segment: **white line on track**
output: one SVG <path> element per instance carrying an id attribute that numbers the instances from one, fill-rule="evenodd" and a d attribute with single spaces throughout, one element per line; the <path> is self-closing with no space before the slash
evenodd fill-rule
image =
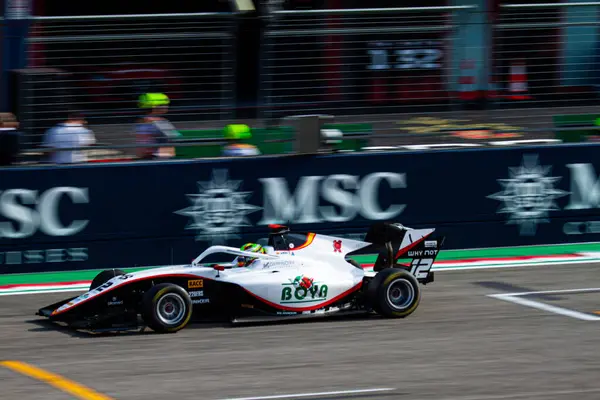
<path id="1" fill-rule="evenodd" d="M 435 272 L 467 270 L 482 269 L 492 269 L 515 268 L 534 266 L 543 266 L 581 264 L 586 264 L 599 263 L 600 259 L 593 259 L 563 260 L 540 262 L 524 262 L 517 264 L 493 264 L 479 265 L 472 263 L 475 265 L 467 264 L 462 264 L 458 266 L 444 267 L 443 265 L 433 266 L 431 270 Z"/>
<path id="2" fill-rule="evenodd" d="M 394 388 L 374 388 L 372 389 L 361 389 L 341 391 L 322 392 L 310 393 L 305 393 L 291 394 L 281 395 L 261 396 L 255 397 L 233 398 L 228 398 L 223 400 L 258 400 L 281 399 L 294 398 L 311 397 L 324 396 L 357 394 L 377 392 L 390 391 L 397 390 Z"/>
<path id="3" fill-rule="evenodd" d="M 559 294 L 576 293 L 599 292 L 600 288 L 582 288 L 578 289 L 558 289 L 554 290 L 536 291 L 525 292 L 507 293 L 497 294 L 500 296 L 521 296 L 541 294 Z M 496 296 L 495 294 L 490 296 Z"/>
<path id="4" fill-rule="evenodd" d="M 600 317 L 590 314 L 579 312 L 574 310 L 556 306 L 529 299 L 522 298 L 522 296 L 537 294 L 579 293 L 590 292 L 596 292 L 600 291 L 600 288 L 591 288 L 587 289 L 550 290 L 544 291 L 515 293 L 497 294 L 487 295 L 490 297 L 537 309 L 548 312 L 576 319 L 587 321 L 599 321 Z"/>

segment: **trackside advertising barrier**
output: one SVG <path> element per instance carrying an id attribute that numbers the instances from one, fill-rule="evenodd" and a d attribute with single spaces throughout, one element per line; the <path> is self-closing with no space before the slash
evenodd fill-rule
<path id="1" fill-rule="evenodd" d="M 435 227 L 446 237 L 446 249 L 600 241 L 600 145 L 565 145 L 506 149 L 432 151 L 273 157 L 248 159 L 206 160 L 12 169 L 0 170 L 0 272 L 5 273 L 160 265 L 188 263 L 210 244 L 240 245 L 267 236 L 269 223 L 289 224 L 293 230 L 361 236 L 374 221 L 388 220 L 400 222 L 410 227 Z"/>

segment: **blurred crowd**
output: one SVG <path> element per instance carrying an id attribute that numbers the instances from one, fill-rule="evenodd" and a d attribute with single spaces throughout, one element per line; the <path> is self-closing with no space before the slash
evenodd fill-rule
<path id="1" fill-rule="evenodd" d="M 167 95 L 160 93 L 146 93 L 139 97 L 138 106 L 142 111 L 141 116 L 135 124 L 135 159 L 142 160 L 157 160 L 174 158 L 176 154 L 174 141 L 183 137 L 167 117 L 170 101 Z M 52 127 L 45 132 L 41 146 L 43 153 L 40 162 L 55 164 L 79 164 L 92 161 L 88 154 L 93 147 L 100 145 L 83 114 L 78 112 L 71 112 L 66 116 L 65 120 Z M 18 163 L 19 156 L 25 148 L 24 137 L 19 128 L 19 124 L 13 113 L 0 113 L 0 166 L 14 165 Z M 228 143 L 222 147 L 222 156 L 227 157 L 252 156 L 261 155 L 256 146 L 244 142 L 251 137 L 250 129 L 247 125 L 233 124 L 224 127 L 224 137 Z"/>

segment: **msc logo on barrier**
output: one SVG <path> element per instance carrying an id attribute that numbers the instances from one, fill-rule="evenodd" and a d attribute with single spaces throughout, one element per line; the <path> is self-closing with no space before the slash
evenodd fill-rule
<path id="1" fill-rule="evenodd" d="M 72 262 L 82 262 L 88 260 L 88 247 L 56 248 L 57 244 L 52 244 L 49 249 L 45 244 L 36 243 L 33 237 L 39 232 L 50 237 L 65 237 L 74 236 L 83 231 L 89 224 L 89 219 L 75 219 L 60 213 L 60 205 L 68 198 L 68 209 L 77 204 L 90 204 L 88 188 L 66 187 L 54 187 L 44 191 L 21 188 L 4 189 L 0 191 L 0 239 L 21 240 L 36 246 L 35 249 L 6 247 L 6 251 L 0 251 L 0 265 L 11 265 Z"/>
<path id="2" fill-rule="evenodd" d="M 0 222 L 0 238 L 21 239 L 31 237 L 39 230 L 49 236 L 72 236 L 82 231 L 88 224 L 89 220 L 73 220 L 69 224 L 65 224 L 58 214 L 59 204 L 63 196 L 68 196 L 73 204 L 84 204 L 89 203 L 88 189 L 73 187 L 55 187 L 41 193 L 36 190 L 25 189 L 21 188 L 17 189 L 0 190 L 0 217 L 5 217 L 8 221 Z"/>
<path id="3" fill-rule="evenodd" d="M 262 219 L 257 224 L 263 225 L 293 222 L 305 224 L 318 224 L 326 222 L 338 223 L 351 221 L 360 216 L 368 220 L 390 220 L 401 214 L 406 209 L 406 204 L 398 204 L 392 200 L 394 196 L 386 196 L 386 200 L 392 203 L 386 207 L 382 207 L 380 201 L 379 190 L 385 184 L 394 191 L 407 188 L 406 174 L 391 172 L 373 172 L 362 177 L 346 174 L 338 174 L 323 176 L 302 176 L 292 193 L 285 178 L 276 177 L 259 179 L 262 185 L 264 203 Z"/>
<path id="4" fill-rule="evenodd" d="M 213 170 L 211 182 L 198 182 L 199 194 L 187 194 L 193 206 L 176 211 L 176 214 L 190 217 L 191 221 L 186 228 L 197 230 L 196 240 L 209 240 L 214 244 L 223 243 L 232 238 L 239 238 L 240 227 L 252 226 L 249 215 L 262 209 L 262 217 L 256 224 L 260 226 L 279 223 L 319 224 L 326 222 L 348 222 L 360 216 L 368 220 L 387 220 L 392 219 L 402 213 L 407 205 L 393 202 L 393 197 L 386 196 L 386 200 L 392 204 L 381 206 L 378 193 L 381 187 L 386 185 L 392 190 L 407 189 L 406 174 L 391 172 L 375 172 L 362 177 L 354 175 L 343 174 L 323 176 L 301 176 L 295 188 L 291 191 L 287 179 L 282 177 L 270 177 L 257 179 L 262 189 L 263 207 L 246 203 L 253 191 L 240 191 L 243 182 L 239 180 L 228 180 L 228 170 Z"/>
<path id="5" fill-rule="evenodd" d="M 556 203 L 556 199 L 565 196 L 570 193 L 554 187 L 561 177 L 549 176 L 552 166 L 539 166 L 538 155 L 525 155 L 520 167 L 509 167 L 509 178 L 497 180 L 504 190 L 488 196 L 489 198 L 502 201 L 503 205 L 498 212 L 509 214 L 508 224 L 515 224 L 519 225 L 521 235 L 535 235 L 539 223 L 549 223 L 548 215 L 550 211 L 560 210 Z"/>
<path id="6" fill-rule="evenodd" d="M 191 194 L 187 195 L 193 205 L 179 211 L 175 214 L 187 216 L 192 220 L 185 229 L 192 229 L 197 231 L 196 240 L 210 240 L 213 244 L 224 243 L 229 239 L 238 238 L 239 229 L 244 226 L 252 226 L 247 215 L 260 210 L 260 208 L 246 203 L 247 198 L 253 193 L 248 191 L 238 191 L 244 182 L 240 180 L 228 180 L 228 170 L 213 170 L 211 182 L 198 182 L 198 194 Z"/>
<path id="7" fill-rule="evenodd" d="M 508 224 L 518 225 L 520 234 L 532 236 L 536 234 L 538 223 L 550 223 L 550 213 L 562 211 L 568 219 L 572 219 L 566 213 L 577 210 L 587 210 L 600 208 L 600 180 L 594 169 L 594 165 L 590 163 L 570 163 L 564 165 L 569 172 L 570 184 L 569 191 L 563 190 L 557 187 L 562 178 L 550 175 L 552 167 L 539 165 L 538 155 L 525 155 L 520 167 L 509 168 L 509 178 L 497 180 L 502 185 L 503 190 L 487 197 L 504 203 L 497 212 L 508 214 Z M 600 234 L 600 220 L 576 220 L 564 222 L 562 230 L 565 235 Z M 557 200 L 569 195 L 567 204 L 562 208 L 557 204 Z"/>

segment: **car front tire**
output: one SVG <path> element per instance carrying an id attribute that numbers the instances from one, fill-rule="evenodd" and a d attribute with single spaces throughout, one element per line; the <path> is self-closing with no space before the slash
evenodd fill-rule
<path id="1" fill-rule="evenodd" d="M 123 271 L 118 269 L 112 269 L 110 270 L 105 270 L 99 273 L 93 280 L 90 286 L 90 291 L 100 286 L 113 278 L 117 276 L 123 275 L 127 274 Z"/>
<path id="2" fill-rule="evenodd" d="M 157 333 L 174 333 L 184 328 L 190 320 L 192 315 L 192 303 L 186 291 L 179 286 L 169 283 L 163 283 L 152 287 L 144 294 L 142 302 L 142 317 L 147 326 Z"/>

